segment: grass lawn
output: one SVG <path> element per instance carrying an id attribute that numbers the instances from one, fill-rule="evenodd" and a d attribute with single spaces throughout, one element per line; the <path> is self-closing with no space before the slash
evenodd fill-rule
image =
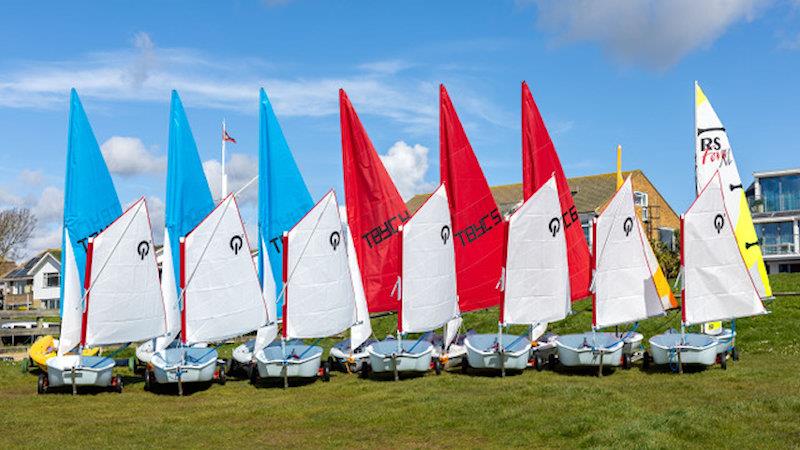
<path id="1" fill-rule="evenodd" d="M 0 446 L 73 447 L 231 447 L 235 446 L 324 447 L 606 447 L 622 445 L 648 448 L 701 447 L 793 447 L 800 443 L 800 297 L 780 297 L 769 305 L 772 315 L 737 321 L 741 359 L 724 371 L 717 366 L 698 372 L 679 375 L 665 371 L 617 370 L 600 379 L 593 372 L 533 371 L 506 377 L 463 375 L 457 372 L 393 381 L 366 380 L 335 372 L 330 383 L 316 382 L 284 390 L 279 387 L 254 388 L 245 381 L 230 380 L 226 386 L 213 385 L 196 389 L 184 397 L 144 392 L 141 379 L 125 371 L 125 392 L 121 395 L 102 392 L 74 397 L 66 393 L 36 396 L 36 373 L 23 374 L 17 364 L 0 364 L 0 400 L 3 406 Z M 575 304 L 576 314 L 551 328 L 558 333 L 588 330 L 591 317 L 587 301 Z M 496 330 L 496 310 L 465 315 L 465 326 L 487 332 Z M 639 330 L 647 337 L 679 323 L 679 315 L 675 314 L 641 323 Z M 775 291 L 800 291 L 800 276 L 782 275 L 771 277 Z M 394 316 L 373 320 L 377 337 L 394 329 Z"/>

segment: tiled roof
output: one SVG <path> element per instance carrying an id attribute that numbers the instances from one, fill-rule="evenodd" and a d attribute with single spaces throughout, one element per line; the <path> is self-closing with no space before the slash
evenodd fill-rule
<path id="1" fill-rule="evenodd" d="M 2 276 L 4 278 L 27 278 L 33 276 L 31 271 L 45 256 L 49 254 L 56 259 L 56 262 L 60 269 L 60 265 L 61 249 L 49 249 L 41 252 L 28 260 L 22 265 Z"/>

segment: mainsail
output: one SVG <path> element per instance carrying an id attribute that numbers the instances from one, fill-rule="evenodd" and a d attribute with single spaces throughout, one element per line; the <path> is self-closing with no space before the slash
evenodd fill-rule
<path id="1" fill-rule="evenodd" d="M 335 335 L 349 328 L 355 323 L 356 308 L 353 288 L 338 205 L 334 191 L 330 191 L 287 233 L 284 261 L 285 288 L 284 338 L 320 338 Z"/>
<path id="2" fill-rule="evenodd" d="M 454 244 L 446 187 L 440 185 L 404 226 L 402 232 L 402 270 L 401 281 L 398 292 L 402 305 L 399 319 L 399 330 L 403 332 L 426 332 L 442 326 L 459 314 L 456 281 Z"/>
<path id="3" fill-rule="evenodd" d="M 343 229 L 347 246 L 346 248 L 348 255 L 348 266 L 350 271 L 350 275 L 354 291 L 356 316 L 355 323 L 350 329 L 351 334 L 350 341 L 350 350 L 354 351 L 372 335 L 372 330 L 370 318 L 361 276 L 355 250 L 353 237 L 348 225 L 343 223 Z"/>
<path id="4" fill-rule="evenodd" d="M 279 295 L 282 288 L 282 233 L 288 230 L 312 208 L 314 203 L 293 156 L 265 91 L 261 89 L 259 95 L 259 114 L 260 118 L 259 139 L 259 205 L 258 209 L 259 235 L 259 254 L 258 261 L 259 275 L 265 298 L 269 302 L 270 322 L 275 322 L 281 315 L 283 298 Z"/>
<path id="5" fill-rule="evenodd" d="M 684 274 L 683 322 L 688 325 L 758 315 L 766 312 L 755 284 L 741 257 L 730 212 L 725 197 L 729 190 L 722 180 L 721 173 L 713 175 L 686 213 L 682 221 L 681 245 Z"/>
<path id="6" fill-rule="evenodd" d="M 168 333 L 164 338 L 157 341 L 156 351 L 168 346 L 181 330 L 179 297 L 180 293 L 180 251 L 179 240 L 189 232 L 214 209 L 214 202 L 203 169 L 195 142 L 181 100 L 176 91 L 172 91 L 170 117 L 166 191 L 166 203 L 165 230 L 162 267 L 161 289 L 167 309 L 167 323 Z"/>
<path id="7" fill-rule="evenodd" d="M 340 90 L 340 109 L 345 200 L 347 208 L 347 221 L 354 238 L 354 245 L 368 306 L 371 313 L 397 310 L 397 303 L 391 293 L 400 270 L 399 247 L 395 238 L 398 234 L 398 228 L 410 218 L 407 208 L 373 146 L 344 90 Z"/>
<path id="8" fill-rule="evenodd" d="M 234 195 L 231 194 L 191 231 L 180 244 L 182 269 L 180 273 L 182 341 L 188 345 L 212 341 L 219 341 L 242 335 L 255 330 L 267 322 L 267 311 L 258 280 L 256 268 L 251 255 L 249 244 Z"/>
<path id="9" fill-rule="evenodd" d="M 757 235 L 753 223 L 745 193 L 726 130 L 700 86 L 695 82 L 695 142 L 696 187 L 698 193 L 711 179 L 718 172 L 722 183 L 726 206 L 733 224 L 739 250 L 750 274 L 762 298 L 773 296 Z"/>
<path id="10" fill-rule="evenodd" d="M 567 245 L 567 255 L 569 266 L 570 290 L 572 300 L 578 300 L 589 295 L 589 285 L 591 276 L 590 265 L 591 258 L 576 207 L 566 178 L 558 156 L 538 108 L 526 83 L 522 83 L 522 147 L 523 187 L 524 200 L 527 200 L 555 174 L 561 208 L 561 214 Z"/>
<path id="11" fill-rule="evenodd" d="M 61 269 L 61 332 L 58 351 L 60 356 L 80 344 L 87 248 L 89 238 L 96 235 L 113 222 L 123 212 L 108 169 L 85 112 L 76 91 L 72 89 L 70 95 L 70 108 L 64 200 L 64 219 L 62 243 L 63 250 Z"/>
<path id="12" fill-rule="evenodd" d="M 90 253 L 87 266 L 90 276 L 84 311 L 82 346 L 99 346 L 147 340 L 166 333 L 166 312 L 160 289 L 158 271 L 148 211 L 145 200 L 141 198 L 109 226 L 90 241 Z"/>
<path id="13" fill-rule="evenodd" d="M 470 311 L 498 305 L 501 299 L 500 292 L 496 287 L 502 271 L 504 228 L 503 219 L 446 90 L 443 84 L 440 88 L 440 178 L 447 190 L 452 221 L 458 283 L 459 304 L 462 311 Z"/>
<path id="14" fill-rule="evenodd" d="M 657 315 L 662 315 L 675 301 L 671 290 L 662 288 L 656 283 L 655 278 L 660 269 L 635 211 L 631 180 L 629 176 L 596 220 L 594 227 L 595 246 L 593 320 L 593 325 L 598 328 L 633 322 Z"/>
<path id="15" fill-rule="evenodd" d="M 551 322 L 564 319 L 570 310 L 570 292 L 569 271 L 567 257 L 567 246 L 556 179 L 553 174 L 509 219 L 506 249 L 507 256 L 505 270 L 503 312 L 501 322 L 505 324 L 531 324 Z"/>

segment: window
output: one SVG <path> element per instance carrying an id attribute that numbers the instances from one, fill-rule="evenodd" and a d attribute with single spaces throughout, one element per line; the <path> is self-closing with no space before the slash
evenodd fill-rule
<path id="1" fill-rule="evenodd" d="M 759 182 L 764 211 L 770 212 L 800 210 L 800 175 L 786 175 L 758 179 Z"/>
<path id="2" fill-rule="evenodd" d="M 797 253 L 794 243 L 794 225 L 792 221 L 776 222 L 756 224 L 756 229 L 763 254 L 768 255 L 776 255 Z"/>
<path id="3" fill-rule="evenodd" d="M 671 228 L 661 227 L 658 230 L 658 235 L 659 241 L 666 245 L 670 250 L 676 250 L 675 234 L 675 230 Z"/>
<path id="4" fill-rule="evenodd" d="M 49 288 L 55 287 L 59 287 L 60 283 L 59 272 L 52 272 L 50 273 L 44 273 L 44 287 Z"/>
<path id="5" fill-rule="evenodd" d="M 634 192 L 634 202 L 635 206 L 639 206 L 645 208 L 649 206 L 648 200 L 648 194 L 643 192 L 635 191 Z"/>

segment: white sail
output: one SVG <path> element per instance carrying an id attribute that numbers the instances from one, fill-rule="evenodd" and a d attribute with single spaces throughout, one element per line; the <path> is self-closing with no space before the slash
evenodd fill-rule
<path id="1" fill-rule="evenodd" d="M 509 324 L 533 324 L 564 319 L 570 310 L 569 268 L 567 263 L 566 240 L 561 217 L 561 209 L 555 177 L 551 178 L 527 200 L 509 219 L 506 266 L 505 270 L 503 322 Z"/>
<path id="2" fill-rule="evenodd" d="M 649 268 L 645 247 L 650 245 L 638 222 L 634 206 L 631 180 L 629 176 L 596 220 L 596 249 L 594 281 L 595 293 L 594 311 L 595 317 L 594 326 L 599 328 L 633 322 L 664 313 L 662 301 L 657 292 L 654 280 L 655 268 Z"/>
<path id="3" fill-rule="evenodd" d="M 185 320 L 184 336 L 186 344 L 223 340 L 254 331 L 267 322 L 267 307 L 262 296 L 255 265 L 251 256 L 248 241 L 234 196 L 230 194 L 193 230 L 185 237 L 183 253 L 183 294 L 182 303 Z"/>
<path id="4" fill-rule="evenodd" d="M 269 345 L 277 336 L 278 330 L 276 304 L 276 290 L 270 262 L 266 247 L 262 241 L 259 250 L 258 257 L 262 259 L 263 269 L 264 273 L 262 289 L 262 295 L 266 304 L 268 321 L 266 325 L 258 329 L 255 342 L 253 354 L 254 356 Z"/>
<path id="5" fill-rule="evenodd" d="M 752 220 L 745 192 L 726 130 L 700 86 L 695 82 L 695 119 L 696 123 L 695 144 L 696 185 L 698 193 L 718 172 L 720 178 L 726 205 L 737 240 L 738 246 L 750 274 L 758 290 L 761 297 L 770 297 L 772 293 L 757 235 Z"/>
<path id="6" fill-rule="evenodd" d="M 162 252 L 161 290 L 163 299 L 166 309 L 166 320 L 167 330 L 164 336 L 158 337 L 155 344 L 155 351 L 160 351 L 169 346 L 179 334 L 181 329 L 180 314 L 180 306 L 177 294 L 177 281 L 174 276 L 172 251 L 169 230 L 165 228 L 164 241 Z"/>
<path id="7" fill-rule="evenodd" d="M 720 176 L 713 176 L 686 213 L 683 222 L 683 228 L 681 236 L 684 259 L 684 290 L 683 307 L 684 321 L 687 325 L 764 314 L 765 310 L 760 300 L 758 291 L 747 271 L 737 245 L 731 218 L 724 195 L 725 187 Z"/>
<path id="8" fill-rule="evenodd" d="M 355 308 L 356 314 L 355 323 L 350 330 L 350 350 L 354 351 L 372 335 L 371 323 L 361 276 L 354 245 L 353 239 L 348 226 L 343 222 L 343 228 L 346 238 L 348 258 L 348 262 L 355 298 Z"/>
<path id="9" fill-rule="evenodd" d="M 289 231 L 285 251 L 287 278 L 284 301 L 286 310 L 284 321 L 287 338 L 319 338 L 335 335 L 351 327 L 355 321 L 355 300 L 348 263 L 346 244 L 343 238 L 341 222 L 335 193 L 330 191 Z"/>
<path id="10" fill-rule="evenodd" d="M 447 322 L 445 329 L 443 347 L 444 349 L 448 349 L 451 344 L 455 341 L 458 336 L 458 332 L 463 322 L 462 316 L 459 316 L 454 318 Z"/>
<path id="11" fill-rule="evenodd" d="M 69 231 L 64 229 L 64 252 L 63 283 L 62 312 L 58 352 L 59 356 L 66 354 L 80 344 L 82 315 L 83 310 L 82 287 L 83 283 L 79 275 Z"/>
<path id="12" fill-rule="evenodd" d="M 402 264 L 400 296 L 402 303 L 402 332 L 426 332 L 442 326 L 450 320 L 459 315 L 456 286 L 455 258 L 452 228 L 447 195 L 444 185 L 440 185 L 431 196 L 403 227 L 402 234 Z"/>
<path id="13" fill-rule="evenodd" d="M 165 306 L 161 294 L 151 228 L 146 203 L 143 197 L 133 205 L 108 227 L 92 240 L 92 262 L 86 314 L 85 344 L 89 346 L 111 345 L 146 340 L 162 335 L 166 332 Z"/>

